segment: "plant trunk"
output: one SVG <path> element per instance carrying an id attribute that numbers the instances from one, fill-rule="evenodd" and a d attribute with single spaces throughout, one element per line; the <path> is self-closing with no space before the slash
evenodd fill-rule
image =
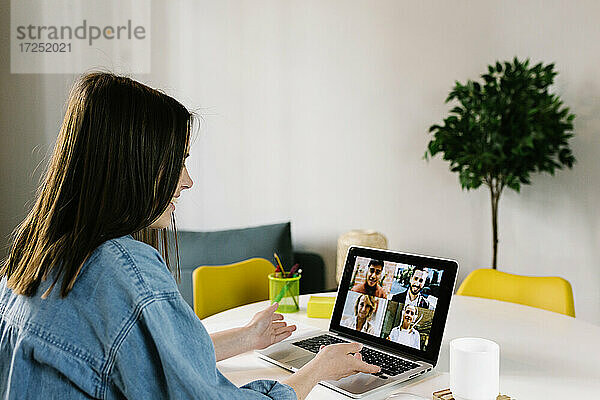
<path id="1" fill-rule="evenodd" d="M 501 189 L 492 185 L 490 188 L 491 194 L 492 220 L 493 240 L 493 253 L 492 268 L 497 270 L 497 258 L 498 236 L 498 205 L 501 192 Z"/>

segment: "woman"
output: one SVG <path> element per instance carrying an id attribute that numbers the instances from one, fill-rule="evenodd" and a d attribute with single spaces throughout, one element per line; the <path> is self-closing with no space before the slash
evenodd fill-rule
<path id="1" fill-rule="evenodd" d="M 340 323 L 343 326 L 373 335 L 376 333 L 370 320 L 377 310 L 378 303 L 378 299 L 373 296 L 362 294 L 356 300 L 354 308 L 354 316 L 345 316 Z"/>
<path id="2" fill-rule="evenodd" d="M 377 372 L 379 368 L 362 362 L 357 343 L 327 346 L 307 365 L 280 383 L 266 380 L 254 381 L 238 389 L 216 369 L 216 361 L 253 349 L 264 348 L 288 337 L 295 328 L 282 321 L 282 316 L 274 313 L 276 304 L 256 314 L 248 325 L 209 336 L 200 321 L 182 299 L 168 267 L 178 273 L 177 248 L 165 228 L 174 222 L 173 212 L 177 198 L 193 185 L 185 165 L 193 119 L 189 111 L 174 99 L 128 78 L 105 73 L 92 73 L 81 78 L 71 92 L 65 117 L 48 170 L 32 210 L 16 231 L 9 256 L 0 269 L 0 397 L 7 399 L 67 398 L 196 399 L 304 398 L 315 384 L 322 379 L 337 379 L 358 372 Z"/>
<path id="3" fill-rule="evenodd" d="M 400 325 L 393 328 L 390 333 L 388 339 L 398 343 L 418 349 L 420 349 L 420 334 L 414 327 L 416 324 L 416 320 L 418 316 L 418 310 L 413 304 L 406 304 L 402 313 L 402 319 Z"/>

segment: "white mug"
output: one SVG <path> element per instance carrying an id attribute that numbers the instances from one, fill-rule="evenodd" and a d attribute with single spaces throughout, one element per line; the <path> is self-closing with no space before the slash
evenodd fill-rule
<path id="1" fill-rule="evenodd" d="M 450 341 L 450 389 L 453 395 L 456 400 L 495 400 L 499 393 L 499 345 L 491 340 L 479 338 L 459 338 Z"/>

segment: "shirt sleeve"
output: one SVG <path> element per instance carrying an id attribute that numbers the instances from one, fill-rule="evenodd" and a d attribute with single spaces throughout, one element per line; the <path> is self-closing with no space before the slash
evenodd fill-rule
<path id="1" fill-rule="evenodd" d="M 111 384 L 128 399 L 261 399 L 296 400 L 296 393 L 290 386 L 271 380 L 257 380 L 238 388 L 220 373 L 216 367 L 215 353 L 211 338 L 200 321 L 177 292 L 158 298 L 152 298 L 141 309 L 137 319 L 118 347 L 111 375 Z"/>
<path id="2" fill-rule="evenodd" d="M 389 335 L 390 340 L 396 342 L 398 341 L 398 328 L 396 327 L 394 327 L 391 331 Z"/>
<path id="3" fill-rule="evenodd" d="M 414 329 L 411 335 L 412 339 L 412 347 L 417 348 L 415 349 L 420 349 L 420 335 L 418 331 Z"/>

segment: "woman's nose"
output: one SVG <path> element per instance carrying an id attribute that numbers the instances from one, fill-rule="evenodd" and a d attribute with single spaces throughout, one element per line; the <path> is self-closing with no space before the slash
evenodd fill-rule
<path id="1" fill-rule="evenodd" d="M 184 167 L 181 178 L 180 185 L 182 189 L 190 189 L 193 185 L 193 181 L 190 176 L 187 170 L 187 167 Z"/>

